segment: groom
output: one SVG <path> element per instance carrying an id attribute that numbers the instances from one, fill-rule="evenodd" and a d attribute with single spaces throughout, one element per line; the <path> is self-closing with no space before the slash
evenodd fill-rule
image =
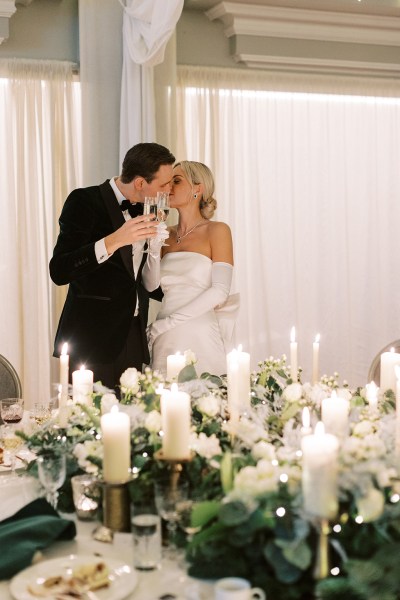
<path id="1" fill-rule="evenodd" d="M 142 216 L 144 197 L 156 195 L 158 191 L 169 191 L 173 173 L 172 168 L 175 158 L 167 148 L 155 143 L 140 143 L 131 148 L 124 158 L 121 175 L 99 185 L 72 191 L 65 203 L 59 220 L 60 231 L 50 263 L 50 277 L 56 285 L 69 285 L 68 293 L 60 319 L 55 340 L 54 356 L 59 357 L 63 343 L 68 341 L 68 352 L 70 356 L 70 373 L 83 365 L 94 371 L 94 379 L 111 388 L 118 385 L 121 374 L 129 367 L 136 367 L 139 371 L 149 360 L 146 333 L 149 297 L 141 282 L 141 272 L 147 255 L 142 253 L 145 240 L 156 235 L 155 223 Z"/>

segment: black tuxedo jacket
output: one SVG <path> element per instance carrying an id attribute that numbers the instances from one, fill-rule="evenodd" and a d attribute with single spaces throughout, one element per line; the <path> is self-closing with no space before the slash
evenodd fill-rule
<path id="1" fill-rule="evenodd" d="M 59 219 L 60 231 L 50 264 L 50 276 L 56 285 L 70 285 L 56 335 L 54 356 L 59 356 L 63 342 L 68 342 L 69 350 L 75 361 L 91 363 L 110 363 L 121 351 L 126 340 L 138 296 L 140 309 L 141 337 L 136 343 L 141 344 L 148 356 L 147 342 L 145 330 L 147 322 L 149 295 L 140 282 L 142 268 L 146 257 L 145 253 L 136 280 L 133 269 L 131 245 L 120 248 L 107 260 L 99 265 L 97 261 L 94 248 L 96 242 L 119 228 L 124 222 L 124 217 L 108 180 L 101 185 L 75 190 L 68 196 Z"/>

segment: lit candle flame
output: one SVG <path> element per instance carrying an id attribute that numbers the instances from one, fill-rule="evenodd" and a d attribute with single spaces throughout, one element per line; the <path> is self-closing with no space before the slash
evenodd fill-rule
<path id="1" fill-rule="evenodd" d="M 296 335 L 295 326 L 293 326 L 291 330 L 290 339 L 291 342 L 295 342 L 296 340 Z"/>
<path id="2" fill-rule="evenodd" d="M 61 354 L 62 355 L 64 356 L 67 355 L 68 351 L 68 344 L 69 343 L 65 342 L 62 347 Z"/>
<path id="3" fill-rule="evenodd" d="M 315 338 L 315 342 L 317 345 L 320 341 L 320 334 L 318 333 Z"/>
<path id="4" fill-rule="evenodd" d="M 308 429 L 310 426 L 310 412 L 308 407 L 304 407 L 302 413 L 302 423 L 304 428 Z"/>

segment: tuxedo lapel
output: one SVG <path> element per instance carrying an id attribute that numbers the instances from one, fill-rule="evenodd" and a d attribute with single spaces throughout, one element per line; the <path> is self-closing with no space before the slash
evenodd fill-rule
<path id="1" fill-rule="evenodd" d="M 117 200 L 108 180 L 99 186 L 101 194 L 114 229 L 115 230 L 119 229 L 124 224 L 125 220 Z M 124 264 L 132 278 L 135 279 L 132 256 L 132 245 L 128 245 L 120 248 L 119 251 Z"/>

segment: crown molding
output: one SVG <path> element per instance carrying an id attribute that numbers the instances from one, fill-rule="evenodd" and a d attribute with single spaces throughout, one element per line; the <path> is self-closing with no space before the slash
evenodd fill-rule
<path id="1" fill-rule="evenodd" d="M 224 32 L 227 37 L 238 35 L 248 35 L 323 41 L 358 43 L 373 45 L 400 46 L 400 17 L 373 15 L 294 8 L 248 4 L 237 2 L 223 1 L 204 13 L 211 20 L 220 19 L 225 26 Z"/>
<path id="2" fill-rule="evenodd" d="M 7 18 L 11 18 L 11 17 L 16 11 L 15 0 L 0 0 L 0 17 Z"/>
<path id="3" fill-rule="evenodd" d="M 238 53 L 233 56 L 236 62 L 244 62 L 248 67 L 274 71 L 301 73 L 341 75 L 371 77 L 396 78 L 400 78 L 400 64 L 393 64 L 369 62 L 351 61 L 331 59 L 308 58 L 273 56 L 259 55 L 243 53 Z"/>

